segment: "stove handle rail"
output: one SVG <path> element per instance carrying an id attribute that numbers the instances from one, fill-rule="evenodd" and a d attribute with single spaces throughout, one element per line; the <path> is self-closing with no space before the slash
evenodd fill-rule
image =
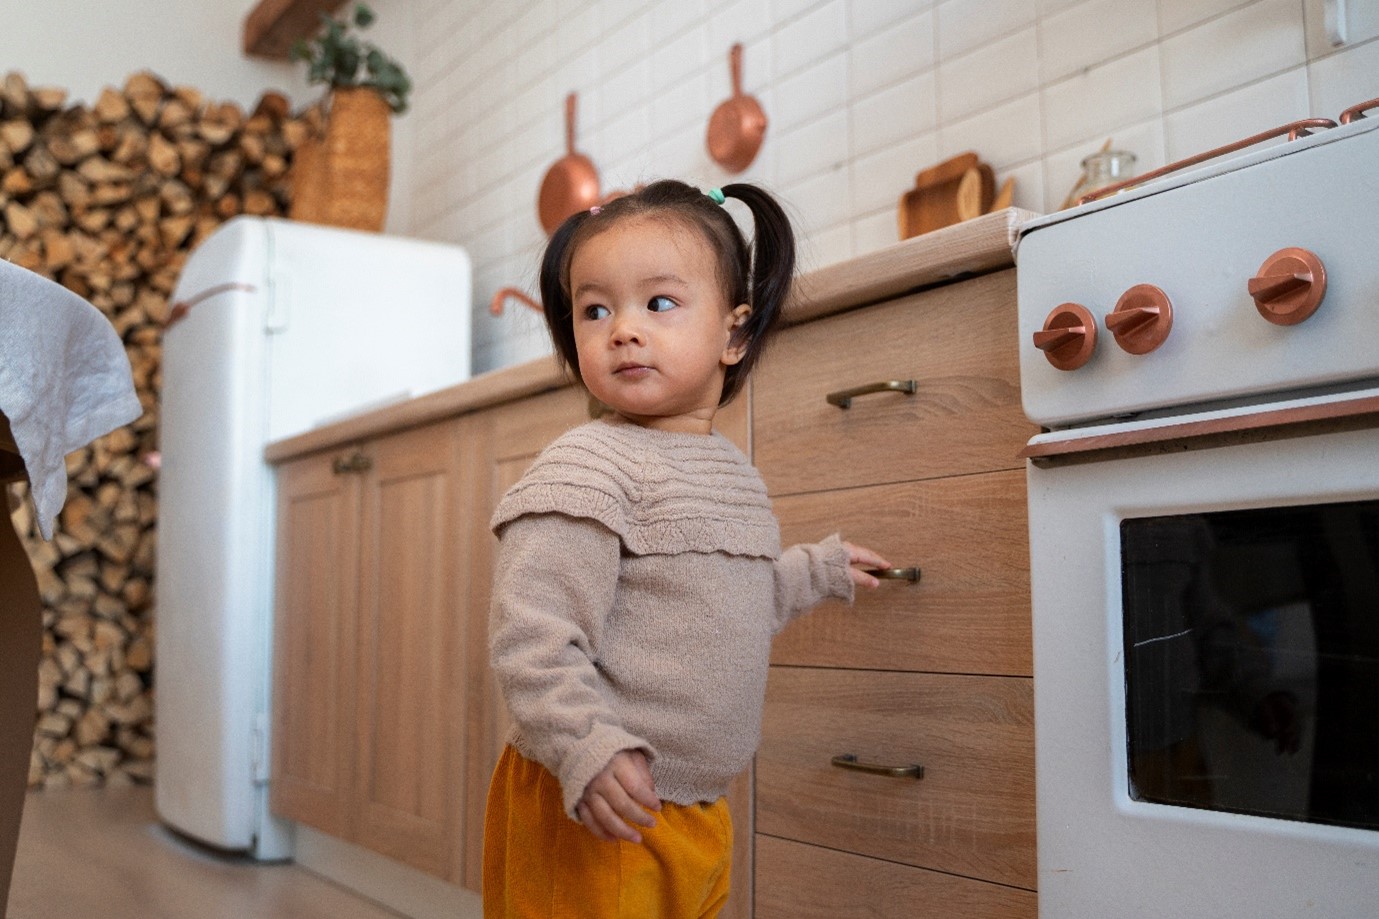
<path id="1" fill-rule="evenodd" d="M 1344 125 L 1366 117 L 1365 112 L 1379 107 L 1379 98 L 1374 98 L 1350 107 L 1343 111 L 1339 117 L 1340 124 Z"/>
<path id="2" fill-rule="evenodd" d="M 1296 406 L 1281 406 L 1222 417 L 1180 421 L 1151 426 L 1127 426 L 1121 429 L 1059 440 L 1033 439 L 1018 455 L 1037 466 L 1046 467 L 1105 461 L 1197 449 L 1262 442 L 1287 438 L 1379 428 L 1379 396 L 1372 392 L 1368 395 Z"/>
<path id="3" fill-rule="evenodd" d="M 1076 203 L 1080 205 L 1112 195 L 1118 192 L 1202 163 L 1278 137 L 1286 135 L 1289 141 L 1310 135 L 1314 131 L 1338 127 L 1334 120 L 1319 118 L 1310 118 L 1289 123 L 1202 153 L 1191 156 L 1151 171 L 1094 190 L 1080 197 Z"/>

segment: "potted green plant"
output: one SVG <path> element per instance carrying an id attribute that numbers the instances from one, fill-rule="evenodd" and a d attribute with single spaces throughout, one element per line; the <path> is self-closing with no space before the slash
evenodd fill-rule
<path id="1" fill-rule="evenodd" d="M 306 63 L 308 83 L 329 86 L 314 121 L 316 127 L 296 151 L 293 167 L 291 217 L 306 221 L 374 231 L 382 230 L 387 204 L 391 115 L 405 113 L 412 83 L 401 65 L 374 45 L 361 39 L 357 33 L 374 23 L 376 16 L 365 3 L 356 3 L 348 19 L 335 19 L 322 13 L 323 29 L 312 38 L 299 40 L 291 50 L 290 59 Z"/>
<path id="2" fill-rule="evenodd" d="M 346 87 L 366 87 L 376 92 L 386 101 L 394 114 L 403 114 L 407 108 L 407 97 L 413 85 L 401 65 L 372 44 L 361 40 L 351 29 L 366 30 L 377 18 L 365 3 L 357 3 L 349 20 L 338 20 L 321 13 L 324 29 L 312 39 L 299 39 L 291 48 L 290 59 L 308 64 L 308 82 L 312 84 L 323 83 L 335 88 Z"/>

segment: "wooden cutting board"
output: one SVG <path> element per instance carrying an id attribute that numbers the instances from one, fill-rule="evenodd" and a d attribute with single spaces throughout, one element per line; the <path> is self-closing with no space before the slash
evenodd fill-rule
<path id="1" fill-rule="evenodd" d="M 963 221 L 987 212 L 994 197 L 994 174 L 989 166 L 980 162 L 976 153 L 966 152 L 920 172 L 916 176 L 915 187 L 902 196 L 898 211 L 899 236 L 902 240 Z"/>

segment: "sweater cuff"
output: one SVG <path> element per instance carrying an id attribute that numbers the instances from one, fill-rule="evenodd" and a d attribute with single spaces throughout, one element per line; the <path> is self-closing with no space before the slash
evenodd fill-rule
<path id="1" fill-rule="evenodd" d="M 647 742 L 615 726 L 602 724 L 595 726 L 592 732 L 576 746 L 560 765 L 559 780 L 562 788 L 563 804 L 567 815 L 578 822 L 576 807 L 588 785 L 603 769 L 617 753 L 626 750 L 643 750 L 650 760 L 655 758 L 655 751 Z"/>
<path id="2" fill-rule="evenodd" d="M 819 544 L 824 561 L 825 582 L 820 585 L 821 591 L 825 597 L 843 600 L 850 604 L 855 600 L 855 586 L 850 573 L 851 566 L 850 555 L 839 534 L 835 533 L 822 540 Z"/>

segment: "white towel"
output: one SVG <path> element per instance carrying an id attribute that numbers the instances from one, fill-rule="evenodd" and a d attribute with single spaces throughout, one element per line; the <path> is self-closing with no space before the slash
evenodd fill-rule
<path id="1" fill-rule="evenodd" d="M 93 305 L 55 282 L 0 259 L 0 412 L 8 418 L 13 436 L 26 468 L 42 538 L 51 540 L 53 523 L 65 502 L 67 486 L 65 456 L 101 436 L 138 418 L 143 412 L 134 388 L 128 357 L 112 325 Z"/>

